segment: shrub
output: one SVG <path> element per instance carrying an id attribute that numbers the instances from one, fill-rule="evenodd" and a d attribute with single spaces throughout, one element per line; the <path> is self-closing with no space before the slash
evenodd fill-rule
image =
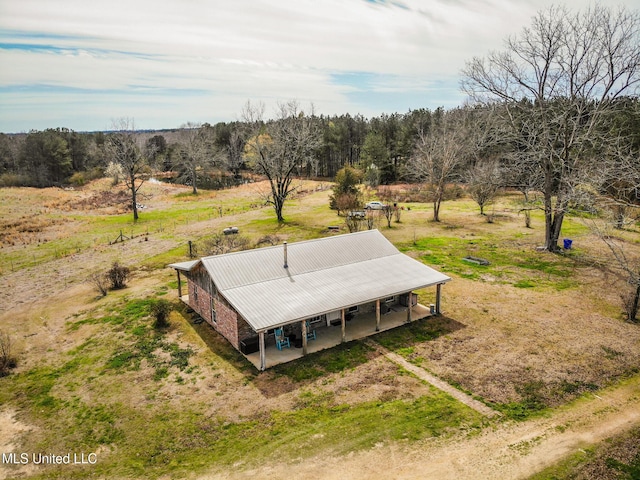
<path id="1" fill-rule="evenodd" d="M 350 210 L 356 210 L 362 208 L 361 194 L 358 186 L 362 179 L 362 173 L 360 170 L 347 166 L 338 171 L 335 178 L 336 183 L 333 188 L 333 193 L 330 197 L 330 209 L 338 210 L 338 214 Z"/>
<path id="2" fill-rule="evenodd" d="M 87 182 L 90 181 L 98 179 L 103 178 L 105 174 L 104 169 L 100 167 L 95 167 L 90 170 L 84 172 L 84 177 Z"/>
<path id="3" fill-rule="evenodd" d="M 9 335 L 5 333 L 0 331 L 0 377 L 8 375 L 9 371 L 17 366 L 17 361 L 12 352 L 12 344 L 11 339 Z"/>
<path id="4" fill-rule="evenodd" d="M 18 187 L 27 186 L 29 183 L 28 178 L 22 175 L 10 173 L 5 173 L 0 176 L 0 187 Z"/>
<path id="5" fill-rule="evenodd" d="M 107 295 L 110 278 L 107 274 L 101 273 L 94 273 L 89 276 L 88 280 L 94 287 L 98 292 L 103 297 Z"/>
<path id="6" fill-rule="evenodd" d="M 126 282 L 129 276 L 130 272 L 129 268 L 121 265 L 116 260 L 113 264 L 111 269 L 107 272 L 107 276 L 111 284 L 112 289 L 121 289 L 126 287 Z"/>
<path id="7" fill-rule="evenodd" d="M 124 176 L 124 172 L 122 166 L 115 162 L 110 162 L 105 171 L 105 175 L 111 178 L 113 186 L 117 185 Z"/>
<path id="8" fill-rule="evenodd" d="M 357 232 L 361 230 L 365 219 L 360 217 L 348 215 L 345 220 L 345 222 L 350 233 Z"/>
<path id="9" fill-rule="evenodd" d="M 341 212 L 346 213 L 352 210 L 362 210 L 362 202 L 359 195 L 348 193 L 343 193 L 341 194 L 330 198 L 330 208 L 334 209 L 338 211 L 339 216 Z"/>
<path id="10" fill-rule="evenodd" d="M 79 187 L 85 185 L 86 181 L 85 174 L 82 172 L 76 172 L 69 178 L 69 182 L 73 185 Z"/>
<path id="11" fill-rule="evenodd" d="M 74 173 L 68 180 L 71 184 L 75 186 L 80 187 L 93 180 L 99 179 L 104 177 L 105 171 L 99 167 L 95 167 L 91 169 L 86 171 Z"/>
<path id="12" fill-rule="evenodd" d="M 274 235 L 268 234 L 258 239 L 255 246 L 259 247 L 263 245 L 267 245 L 274 246 L 280 244 L 282 240 L 281 239 L 278 235 Z"/>
<path id="13" fill-rule="evenodd" d="M 171 311 L 173 307 L 171 303 L 164 299 L 159 299 L 154 302 L 151 306 L 151 314 L 155 317 L 154 328 L 159 329 L 167 327 L 169 325 L 168 318 Z"/>
<path id="14" fill-rule="evenodd" d="M 242 250 L 248 249 L 250 245 L 250 241 L 248 237 L 236 234 L 226 235 L 218 233 L 213 235 L 210 239 L 206 240 L 203 245 L 203 255 L 217 255 Z"/>

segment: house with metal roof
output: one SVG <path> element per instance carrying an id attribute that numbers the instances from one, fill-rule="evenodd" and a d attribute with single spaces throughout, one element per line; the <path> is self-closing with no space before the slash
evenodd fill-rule
<path id="1" fill-rule="evenodd" d="M 402 253 L 376 229 L 306 241 L 207 257 L 192 261 L 170 264 L 177 271 L 179 297 L 261 370 L 343 342 L 367 336 L 430 315 L 440 313 L 441 287 L 451 278 Z M 418 304 L 414 290 L 435 286 L 435 302 L 428 307 Z M 182 275 L 187 279 L 187 294 L 183 295 Z"/>

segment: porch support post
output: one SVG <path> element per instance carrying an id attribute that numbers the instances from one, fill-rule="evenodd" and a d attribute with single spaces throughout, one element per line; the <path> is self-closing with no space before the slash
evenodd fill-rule
<path id="1" fill-rule="evenodd" d="M 412 291 L 408 292 L 408 302 L 406 323 L 411 323 L 412 319 Z"/>
<path id="2" fill-rule="evenodd" d="M 381 318 L 380 311 L 380 299 L 377 299 L 376 302 L 376 326 L 375 330 L 377 333 L 380 329 L 380 322 Z"/>
<path id="3" fill-rule="evenodd" d="M 306 322 L 304 319 L 301 323 L 302 341 L 303 351 L 303 355 L 307 355 L 307 331 Z"/>
<path id="4" fill-rule="evenodd" d="M 436 308 L 436 314 L 441 314 L 441 288 L 443 284 L 437 284 L 436 299 L 435 310 Z"/>
<path id="5" fill-rule="evenodd" d="M 182 299 L 182 292 L 181 279 L 180 270 L 176 269 L 177 274 L 178 286 L 179 299 Z"/>
<path id="6" fill-rule="evenodd" d="M 341 328 L 342 338 L 341 340 L 343 343 L 346 342 L 346 324 L 345 313 L 345 309 L 341 309 Z"/>
<path id="7" fill-rule="evenodd" d="M 265 338 L 264 331 L 260 331 L 262 332 L 259 332 L 259 341 L 260 363 L 260 370 L 263 371 L 266 369 L 266 359 Z"/>

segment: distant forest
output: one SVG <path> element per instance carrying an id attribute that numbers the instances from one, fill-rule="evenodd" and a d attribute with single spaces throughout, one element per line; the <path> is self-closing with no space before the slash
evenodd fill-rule
<path id="1" fill-rule="evenodd" d="M 444 116 L 444 110 L 418 109 L 405 114 L 393 114 L 367 119 L 360 115 L 322 116 L 312 117 L 322 140 L 296 174 L 307 177 L 334 177 L 339 169 L 346 165 L 359 166 L 375 165 L 380 171 L 380 183 L 386 184 L 403 180 L 403 168 L 413 154 L 417 140 L 430 129 L 431 124 Z M 79 185 L 88 180 L 104 176 L 111 159 L 107 146 L 110 132 L 80 133 L 63 127 L 14 135 L 0 134 L 0 186 L 23 186 L 44 187 L 74 184 Z M 136 135 L 151 168 L 157 172 L 174 172 L 176 179 L 181 179 L 188 184 L 190 180 L 186 173 L 182 156 L 189 138 L 185 131 L 201 128 L 207 137 L 206 146 L 207 151 L 203 156 L 199 176 L 206 189 L 206 176 L 225 174 L 237 176 L 250 168 L 245 161 L 244 148 L 253 130 L 243 121 L 210 125 L 189 125 L 175 130 L 139 131 Z"/>
<path id="2" fill-rule="evenodd" d="M 514 170 L 507 167 L 517 161 L 519 150 L 523 150 L 522 139 L 514 139 L 511 133 L 501 130 L 494 107 L 463 107 L 450 110 L 417 109 L 404 114 L 394 113 L 368 119 L 360 115 L 311 116 L 318 139 L 305 162 L 296 166 L 295 176 L 333 178 L 343 166 L 360 168 L 369 184 L 389 184 L 400 181 L 419 181 L 423 179 L 412 160 L 425 154 L 424 149 L 435 137 L 451 136 L 450 141 L 456 144 L 456 171 L 452 178 L 464 183 L 472 168 L 482 162 L 498 163 L 512 173 L 500 181 L 507 186 L 517 187 L 523 183 L 522 179 L 513 178 Z M 26 186 L 39 187 L 80 185 L 92 179 L 103 177 L 113 159 L 108 147 L 110 132 L 79 133 L 64 127 L 40 131 L 32 131 L 27 134 L 0 134 L 0 186 Z M 171 172 L 178 183 L 191 184 L 184 158 L 193 141 L 193 132 L 198 132 L 202 150 L 199 154 L 198 177 L 205 189 L 209 184 L 206 177 L 225 175 L 238 178 L 252 167 L 245 147 L 257 131 L 247 122 L 188 125 L 172 130 L 133 132 L 150 169 L 155 172 Z M 625 98 L 618 101 L 615 111 L 600 131 L 592 131 L 593 144 L 585 155 L 601 155 L 597 142 L 605 136 L 626 139 L 633 151 L 640 151 L 640 109 L 638 98 Z"/>

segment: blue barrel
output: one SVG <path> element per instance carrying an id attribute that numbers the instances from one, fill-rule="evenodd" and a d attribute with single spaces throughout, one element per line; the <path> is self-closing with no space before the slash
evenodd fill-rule
<path id="1" fill-rule="evenodd" d="M 566 250 L 571 249 L 572 245 L 572 240 L 570 239 L 564 239 L 563 241 L 564 245 L 564 249 Z"/>

